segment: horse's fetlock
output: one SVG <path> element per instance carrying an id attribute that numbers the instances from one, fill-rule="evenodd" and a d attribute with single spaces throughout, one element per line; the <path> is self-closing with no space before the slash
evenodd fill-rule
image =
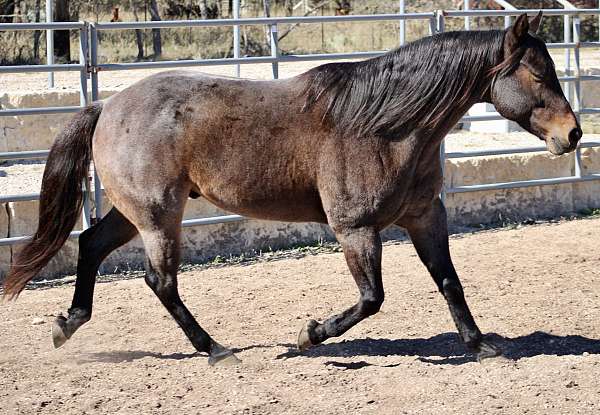
<path id="1" fill-rule="evenodd" d="M 72 308 L 68 310 L 68 319 L 72 321 L 77 321 L 80 325 L 86 323 L 91 319 L 92 315 L 91 310 L 78 307 L 74 308 Z"/>
<path id="2" fill-rule="evenodd" d="M 479 350 L 483 337 L 481 333 L 478 329 L 477 331 L 470 331 L 463 333 L 463 341 L 465 345 L 469 350 L 474 351 Z"/>

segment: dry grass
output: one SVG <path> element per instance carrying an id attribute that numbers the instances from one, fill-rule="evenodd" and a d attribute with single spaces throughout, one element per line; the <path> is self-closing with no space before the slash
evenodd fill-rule
<path id="1" fill-rule="evenodd" d="M 399 22 L 362 23 L 354 22 L 340 23 L 306 24 L 298 26 L 279 43 L 283 54 L 342 52 L 378 50 L 387 50 L 397 46 L 399 39 Z M 216 28 L 162 29 L 163 53 L 160 59 L 180 59 L 219 58 L 232 56 L 232 28 Z M 136 61 L 138 53 L 133 30 L 101 32 L 100 62 L 125 62 Z M 0 34 L 0 64 L 36 63 L 33 53 L 33 32 L 9 32 Z M 269 54 L 264 28 L 259 26 L 244 26 L 241 31 L 246 45 L 243 55 L 256 56 Z M 368 0 L 354 3 L 352 14 L 378 14 L 398 12 L 397 2 L 386 2 L 379 0 Z M 407 12 L 420 12 L 438 9 L 455 9 L 457 4 L 450 0 L 438 1 L 417 0 L 408 2 Z M 413 40 L 429 34 L 428 21 L 408 21 L 407 26 L 407 40 Z M 478 18 L 471 21 L 472 28 L 484 29 L 504 27 L 504 18 Z M 98 21 L 110 20 L 110 7 L 98 14 L 87 14 L 82 10 L 79 20 Z M 145 59 L 153 59 L 151 30 L 143 31 Z M 458 30 L 463 28 L 464 22 L 462 18 L 446 19 L 446 30 Z M 71 59 L 77 60 L 78 34 L 72 31 Z M 259 7 L 243 9 L 243 18 L 263 15 Z M 133 13 L 121 7 L 120 15 L 121 21 L 134 21 Z M 40 37 L 40 60 L 45 60 L 45 32 Z M 283 8 L 274 7 L 271 15 L 282 16 L 286 13 Z M 560 24 L 562 17 L 548 17 L 544 20 Z M 329 15 L 334 14 L 334 9 L 323 9 L 320 14 Z M 281 24 L 280 33 L 285 33 L 289 27 Z M 301 7 L 295 14 L 302 15 Z"/>

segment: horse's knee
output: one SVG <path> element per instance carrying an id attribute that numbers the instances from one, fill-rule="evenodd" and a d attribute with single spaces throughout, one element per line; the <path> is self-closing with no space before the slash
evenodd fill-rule
<path id="1" fill-rule="evenodd" d="M 166 299 L 177 294 L 176 286 L 173 278 L 168 275 L 160 275 L 150 264 L 148 260 L 146 263 L 146 271 L 145 282 L 159 298 Z"/>
<path id="2" fill-rule="evenodd" d="M 159 276 L 156 273 L 152 268 L 147 266 L 146 269 L 145 281 L 148 287 L 149 287 L 158 295 L 161 290 L 161 285 Z"/>

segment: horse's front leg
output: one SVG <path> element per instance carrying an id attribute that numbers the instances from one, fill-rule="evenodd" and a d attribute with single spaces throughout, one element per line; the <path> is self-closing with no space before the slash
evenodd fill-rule
<path id="1" fill-rule="evenodd" d="M 309 321 L 299 334 L 298 347 L 302 350 L 322 342 L 331 337 L 339 336 L 365 318 L 378 312 L 384 299 L 384 293 L 381 274 L 381 242 L 378 231 L 373 228 L 359 228 L 336 232 L 337 238 L 342 246 L 347 263 L 360 292 L 360 298 L 358 303 L 343 312 L 328 319 L 321 324 L 313 320 Z"/>
<path id="2" fill-rule="evenodd" d="M 436 199 L 430 208 L 422 216 L 401 220 L 397 224 L 407 229 L 411 239 L 420 258 L 431 274 L 439 290 L 446 299 L 452 317 L 463 341 L 469 349 L 476 352 L 478 360 L 499 355 L 502 353 L 495 345 L 484 339 L 472 316 L 464 297 L 463 289 L 451 259 L 449 251 L 446 212 L 442 200 Z"/>

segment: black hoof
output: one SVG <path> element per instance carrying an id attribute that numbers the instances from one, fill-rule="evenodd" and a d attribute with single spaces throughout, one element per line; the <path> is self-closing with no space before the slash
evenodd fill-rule
<path id="1" fill-rule="evenodd" d="M 67 320 L 64 316 L 60 315 L 56 317 L 56 318 L 52 326 L 51 331 L 54 348 L 58 348 L 65 344 L 71 336 L 71 334 L 67 327 Z"/>
<path id="2" fill-rule="evenodd" d="M 500 356 L 503 354 L 500 348 L 492 343 L 491 341 L 487 340 L 482 340 L 477 348 L 476 353 L 477 361 L 481 363 L 483 360 Z"/>
<path id="3" fill-rule="evenodd" d="M 228 350 L 213 354 L 209 356 L 208 362 L 210 366 L 233 366 L 241 364 L 241 360 L 235 356 L 234 352 Z"/>
<path id="4" fill-rule="evenodd" d="M 216 342 L 213 341 L 210 352 L 208 362 L 210 366 L 232 366 L 240 364 L 241 362 L 230 349 L 222 346 Z"/>
<path id="5" fill-rule="evenodd" d="M 70 311 L 67 319 L 61 314 L 56 317 L 51 330 L 54 347 L 58 348 L 65 344 L 81 326 L 90 320 L 91 314 L 85 310 L 78 308 L 68 310 Z"/>

